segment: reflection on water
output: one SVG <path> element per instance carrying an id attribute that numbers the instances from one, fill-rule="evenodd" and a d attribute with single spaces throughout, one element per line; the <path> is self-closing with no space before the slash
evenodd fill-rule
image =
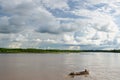
<path id="1" fill-rule="evenodd" d="M 1 54 L 0 57 L 0 80 L 120 80 L 119 73 L 120 75 L 120 63 L 119 65 L 120 58 L 120 54 L 116 53 L 82 53 L 78 54 L 72 53 L 74 54 Z M 88 76 L 74 76 L 74 78 L 72 78 L 69 76 L 67 75 L 71 72 L 77 72 L 85 70 L 83 69 L 88 69 L 90 73 Z"/>

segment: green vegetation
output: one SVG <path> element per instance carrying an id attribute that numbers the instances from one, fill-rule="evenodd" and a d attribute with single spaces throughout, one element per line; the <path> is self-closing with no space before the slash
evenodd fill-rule
<path id="1" fill-rule="evenodd" d="M 120 50 L 65 50 L 51 49 L 35 49 L 31 48 L 25 49 L 15 48 L 17 49 L 13 48 L 15 49 L 11 48 L 0 48 L 0 53 L 65 53 L 69 52 L 70 53 L 75 52 L 73 53 L 87 52 L 115 52 L 119 53 L 120 51 Z"/>

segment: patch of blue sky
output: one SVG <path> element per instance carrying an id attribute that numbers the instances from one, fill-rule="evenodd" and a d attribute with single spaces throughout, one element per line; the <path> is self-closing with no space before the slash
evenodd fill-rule
<path id="1" fill-rule="evenodd" d="M 107 5 L 106 3 L 101 3 L 99 4 L 91 5 L 87 5 L 86 8 L 90 10 L 95 10 L 103 7 Z"/>
<path id="2" fill-rule="evenodd" d="M 79 4 L 78 2 L 74 1 L 68 1 L 68 4 L 70 8 L 70 10 L 73 10 L 77 8 Z"/>
<path id="3" fill-rule="evenodd" d="M 85 0 L 69 0 L 68 3 L 68 4 L 70 8 L 70 10 L 79 9 L 83 9 L 85 7 L 85 3 L 88 1 Z"/>
<path id="4" fill-rule="evenodd" d="M 115 18 L 115 22 L 120 28 L 120 15 L 118 15 L 113 18 Z"/>
<path id="5" fill-rule="evenodd" d="M 113 14 L 117 11 L 113 9 L 108 12 L 111 14 Z"/>
<path id="6" fill-rule="evenodd" d="M 102 3 L 98 4 L 93 5 L 98 8 L 99 8 L 103 7 L 107 5 L 106 3 Z"/>
<path id="7" fill-rule="evenodd" d="M 86 9 L 90 10 L 94 11 L 94 10 L 98 9 L 98 8 L 92 5 L 86 7 L 88 8 Z"/>
<path id="8" fill-rule="evenodd" d="M 113 14 L 117 11 L 108 5 L 109 4 L 104 3 L 100 3 L 100 4 L 91 5 L 87 5 L 86 8 L 89 10 L 93 11 L 99 9 L 101 9 L 98 11 L 100 12 L 104 12 L 109 14 Z M 100 8 L 104 8 L 102 7 L 109 7 L 110 8 L 108 12 L 106 9 L 106 11 Z"/>
<path id="9" fill-rule="evenodd" d="M 60 18 L 76 18 L 74 19 L 78 18 L 85 19 L 89 17 L 83 16 L 79 16 L 74 14 L 69 11 L 65 11 L 58 9 L 48 9 L 55 17 Z"/>

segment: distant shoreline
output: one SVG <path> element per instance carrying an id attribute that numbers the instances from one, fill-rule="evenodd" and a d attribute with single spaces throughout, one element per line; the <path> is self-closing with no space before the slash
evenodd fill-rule
<path id="1" fill-rule="evenodd" d="M 41 53 L 39 54 L 44 53 L 68 53 L 66 52 L 70 53 L 74 53 L 87 52 L 112 52 L 119 53 L 120 51 L 120 50 L 66 50 L 52 49 L 38 49 L 30 48 L 26 49 L 16 48 L 0 48 L 0 53 Z"/>

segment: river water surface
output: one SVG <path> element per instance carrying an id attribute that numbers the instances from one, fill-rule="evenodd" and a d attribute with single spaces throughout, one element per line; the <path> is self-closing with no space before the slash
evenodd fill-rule
<path id="1" fill-rule="evenodd" d="M 65 54 L 61 53 L 63 54 L 0 54 L 0 80 L 120 80 L 120 54 L 118 53 L 73 53 Z M 71 72 L 77 72 L 85 70 L 83 69 L 88 69 L 90 73 L 90 75 L 86 76 L 76 76 L 73 78 L 67 75 Z"/>

